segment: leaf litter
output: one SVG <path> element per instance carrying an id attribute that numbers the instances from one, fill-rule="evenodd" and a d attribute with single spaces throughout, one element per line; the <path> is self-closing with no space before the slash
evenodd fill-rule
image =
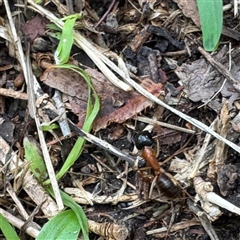
<path id="1" fill-rule="evenodd" d="M 236 239 L 239 233 L 239 206 L 238 195 L 239 191 L 238 148 L 220 139 L 227 139 L 237 146 L 239 135 L 239 89 L 237 85 L 239 76 L 238 58 L 239 50 L 235 41 L 239 36 L 237 21 L 238 17 L 232 19 L 232 5 L 226 4 L 223 34 L 219 48 L 210 58 L 199 50 L 201 34 L 196 5 L 194 1 L 175 1 L 176 5 L 172 2 L 144 1 L 82 1 L 82 6 L 70 1 L 60 3 L 59 1 L 45 2 L 42 6 L 26 0 L 27 7 L 32 7 L 32 16 L 22 12 L 24 21 L 16 18 L 17 25 L 30 42 L 32 69 L 38 80 L 38 93 L 47 93 L 42 104 L 35 104 L 49 117 L 41 120 L 44 125 L 50 120 L 57 121 L 57 111 L 54 107 L 51 91 L 57 89 L 62 92 L 73 137 L 64 140 L 60 130 L 54 130 L 54 135 L 44 134 L 52 162 L 56 162 L 54 171 L 58 172 L 69 153 L 77 135 L 81 135 L 88 141 L 82 154 L 70 170 L 59 182 L 64 190 L 78 203 L 82 205 L 89 220 L 90 230 L 107 239 L 138 239 L 141 231 L 143 239 L 174 239 L 184 236 L 185 239 L 222 239 L 231 238 Z M 24 72 L 25 81 L 29 84 L 23 61 L 18 59 L 22 52 L 18 45 L 13 49 L 15 35 L 9 30 L 10 18 L 5 14 L 1 19 L 1 26 L 4 31 L 0 32 L 3 39 L 1 55 L 1 84 L 3 100 L 1 110 L 3 121 L 11 120 L 14 125 L 9 131 L 10 138 L 2 131 L 1 148 L 3 169 L 2 174 L 3 178 L 21 197 L 19 202 L 10 191 L 3 191 L 10 202 L 15 203 L 19 209 L 28 208 L 28 203 L 20 200 L 32 198 L 31 203 L 35 208 L 34 231 L 26 227 L 26 234 L 35 238 L 43 225 L 37 218 L 55 216 L 58 210 L 57 205 L 42 186 L 30 173 L 28 164 L 24 158 L 23 137 L 31 134 L 37 141 L 40 136 L 27 113 L 25 84 L 14 84 L 14 80 Z M 93 124 L 93 135 L 81 131 L 87 110 L 88 89 L 85 81 L 74 72 L 64 69 L 52 68 L 52 57 L 58 42 L 46 32 L 46 23 L 53 19 L 48 13 L 52 13 L 61 18 L 78 9 L 84 10 L 83 18 L 76 21 L 75 30 L 85 36 L 85 40 L 77 41 L 88 56 L 78 60 L 77 55 L 83 50 L 76 48 L 71 51 L 72 60 L 77 65 L 84 66 L 101 101 L 101 109 Z M 167 201 L 163 209 L 158 189 L 153 182 L 147 182 L 147 177 L 156 174 L 150 169 L 136 169 L 135 161 L 145 162 L 134 148 L 132 138 L 134 134 L 142 131 L 145 127 L 152 132 L 154 140 L 153 148 L 159 161 L 164 162 L 163 167 L 174 175 L 186 195 L 187 201 L 174 201 L 169 206 Z M 127 87 L 131 81 L 124 83 L 123 88 L 109 81 L 108 67 L 117 72 L 113 79 L 122 81 L 132 79 L 150 93 L 187 116 L 175 114 L 171 109 L 156 104 L 138 92 L 139 88 L 135 84 L 133 89 Z M 27 218 L 24 211 L 18 210 L 19 229 Z M 135 121 L 139 116 L 154 120 L 154 123 Z M 12 218 L 7 215 L 8 207 L 0 208 L 2 214 L 11 222 Z M 217 139 L 211 137 L 213 130 L 223 138 Z M 45 60 L 45 66 L 36 58 L 40 55 Z M 205 124 L 199 128 L 194 118 Z M 99 56 L 101 64 L 94 58 L 94 54 Z M 230 231 L 221 231 L 222 226 Z M 97 236 L 91 233 L 91 240 Z M 12 6 L 22 10 L 22 6 Z M 169 126 L 161 126 L 161 121 Z M 176 126 L 179 130 L 169 130 Z M 140 180 L 135 176 L 140 173 Z M 22 42 L 25 50 L 26 43 Z M 183 129 L 193 131 L 189 133 Z M 237 27 L 234 31 L 228 30 Z M 46 104 L 51 103 L 51 108 Z"/>

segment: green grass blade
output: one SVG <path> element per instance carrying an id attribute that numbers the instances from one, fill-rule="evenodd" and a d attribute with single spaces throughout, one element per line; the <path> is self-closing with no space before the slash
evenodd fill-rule
<path id="1" fill-rule="evenodd" d="M 203 44 L 204 49 L 207 51 L 213 51 L 217 48 L 221 34 L 222 30 L 223 20 L 223 4 L 222 0 L 197 0 L 197 2 L 200 18 L 202 30 Z"/>
<path id="2" fill-rule="evenodd" d="M 76 240 L 78 237 L 81 227 L 76 216 L 76 215 L 73 210 L 67 210 L 60 213 L 48 221 L 43 227 L 36 239 L 37 240 L 52 240 L 61 239 Z"/>
<path id="3" fill-rule="evenodd" d="M 43 131 L 48 131 L 56 129 L 60 128 L 59 127 L 56 123 L 55 123 L 48 125 L 44 125 L 40 126 L 40 129 Z"/>
<path id="4" fill-rule="evenodd" d="M 88 240 L 89 239 L 88 236 L 89 227 L 88 226 L 88 220 L 83 210 L 80 205 L 79 205 L 67 194 L 61 191 L 61 196 L 63 200 L 64 204 L 65 205 L 72 209 L 76 215 L 76 216 L 81 227 L 82 232 L 84 237 L 84 240 Z"/>
<path id="5" fill-rule="evenodd" d="M 56 50 L 54 56 L 56 63 L 57 64 L 62 64 L 66 63 L 69 59 L 72 46 L 74 41 L 73 30 L 73 29 L 75 22 L 80 16 L 79 14 L 73 14 L 63 19 L 67 19 L 66 20 L 63 27 L 60 41 Z"/>
<path id="6" fill-rule="evenodd" d="M 0 212 L 0 228 L 3 234 L 7 240 L 20 240 L 20 239 L 17 234 L 13 227 L 12 227 L 2 214 Z"/>

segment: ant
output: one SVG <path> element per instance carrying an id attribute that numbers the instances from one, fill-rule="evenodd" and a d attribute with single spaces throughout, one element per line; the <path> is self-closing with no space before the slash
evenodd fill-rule
<path id="1" fill-rule="evenodd" d="M 181 190 L 179 186 L 177 181 L 169 174 L 164 171 L 160 166 L 158 161 L 157 161 L 155 152 L 152 148 L 153 140 L 151 135 L 149 131 L 144 131 L 140 133 L 139 133 L 134 136 L 134 141 L 137 148 L 137 149 L 142 150 L 142 156 L 148 163 L 151 166 L 155 173 L 156 177 L 156 184 L 159 188 L 163 196 L 170 200 L 171 199 L 175 199 L 179 198 L 181 194 Z"/>

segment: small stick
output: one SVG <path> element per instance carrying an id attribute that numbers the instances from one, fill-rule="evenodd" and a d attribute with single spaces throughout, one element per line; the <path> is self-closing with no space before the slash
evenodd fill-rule
<path id="1" fill-rule="evenodd" d="M 11 97 L 15 99 L 28 100 L 28 95 L 25 93 L 13 90 L 13 89 L 0 88 L 0 95 L 8 97 Z"/>
<path id="2" fill-rule="evenodd" d="M 143 122 L 148 123 L 153 125 L 157 125 L 171 129 L 172 129 L 188 133 L 193 134 L 197 133 L 196 132 L 196 131 L 184 128 L 169 124 L 162 122 L 152 119 L 145 117 L 137 116 L 133 118 L 133 119 Z"/>
<path id="3" fill-rule="evenodd" d="M 109 13 L 113 7 L 116 1 L 117 0 L 112 0 L 112 1 L 104 15 L 103 15 L 99 21 L 95 24 L 94 28 L 97 28 L 99 26 Z"/>
<path id="4" fill-rule="evenodd" d="M 131 156 L 130 155 L 119 150 L 110 144 L 105 141 L 98 138 L 89 133 L 88 133 L 74 125 L 70 120 L 68 120 L 69 122 L 70 129 L 74 132 L 88 141 L 100 147 L 101 148 L 106 150 L 110 152 L 121 159 L 127 161 L 130 165 L 132 167 L 138 168 L 144 166 L 145 164 L 145 160 L 139 156 L 135 157 Z"/>
<path id="5" fill-rule="evenodd" d="M 6 218 L 8 222 L 19 229 L 21 229 L 24 225 L 24 221 L 23 221 L 11 214 L 4 210 L 5 209 L 0 208 L 0 214 L 1 214 Z M 40 231 L 34 227 L 32 226 L 30 226 L 26 228 L 26 233 L 33 237 L 35 239 L 38 235 Z"/>
<path id="6" fill-rule="evenodd" d="M 223 66 L 220 62 L 218 62 L 212 58 L 212 56 L 203 49 L 204 48 L 198 47 L 198 51 L 202 54 L 211 65 L 227 78 L 227 80 L 228 80 L 235 86 L 233 87 L 237 87 L 238 85 L 238 88 L 236 88 L 239 92 L 239 82 L 235 79 L 228 69 Z"/>

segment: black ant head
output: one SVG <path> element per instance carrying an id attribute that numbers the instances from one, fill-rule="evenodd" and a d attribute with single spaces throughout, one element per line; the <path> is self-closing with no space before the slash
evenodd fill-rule
<path id="1" fill-rule="evenodd" d="M 153 140 L 150 132 L 146 131 L 142 131 L 144 132 L 136 133 L 133 137 L 133 142 L 134 142 L 136 146 L 139 150 L 146 146 L 151 146 L 153 144 Z"/>

